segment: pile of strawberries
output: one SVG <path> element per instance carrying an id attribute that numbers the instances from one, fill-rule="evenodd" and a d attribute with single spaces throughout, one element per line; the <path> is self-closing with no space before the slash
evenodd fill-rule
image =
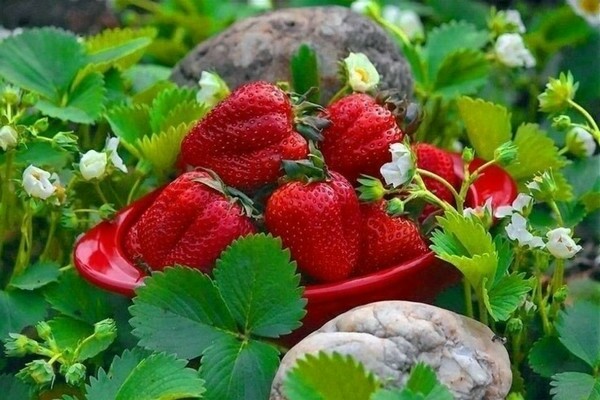
<path id="1" fill-rule="evenodd" d="M 391 159 L 389 144 L 401 142 L 404 134 L 388 107 L 366 94 L 354 93 L 340 99 L 323 110 L 316 120 L 322 138 L 317 144 L 327 166 L 307 160 L 311 158 L 309 142 L 299 132 L 295 107 L 287 94 L 275 85 L 258 81 L 238 88 L 193 127 L 182 143 L 179 162 L 195 170 L 184 173 L 167 186 L 132 227 L 125 246 L 131 259 L 155 271 L 178 263 L 210 272 L 220 253 L 237 237 L 265 230 L 280 238 L 308 281 L 332 282 L 376 271 L 422 255 L 429 251 L 416 223 L 404 217 L 391 215 L 387 212 L 386 200 L 361 204 L 354 189 L 361 174 L 380 177 L 379 168 Z M 450 155 L 427 144 L 417 144 L 413 146 L 418 167 L 438 174 L 454 185 L 458 185 Z M 425 179 L 425 185 L 440 198 L 451 201 L 452 197 L 447 188 L 432 179 Z M 250 196 L 260 199 L 264 217 L 256 218 L 250 203 Z M 282 165 L 293 174 L 286 178 Z"/>

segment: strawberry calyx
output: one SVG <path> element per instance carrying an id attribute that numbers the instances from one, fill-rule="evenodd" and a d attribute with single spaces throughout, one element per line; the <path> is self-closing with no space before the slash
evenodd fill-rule
<path id="1" fill-rule="evenodd" d="M 254 201 L 244 193 L 237 189 L 226 185 L 214 171 L 204 168 L 199 168 L 207 173 L 211 177 L 201 178 L 195 178 L 194 181 L 205 185 L 225 196 L 229 201 L 232 204 L 238 203 L 241 207 L 243 211 L 242 214 L 252 218 L 260 218 L 261 214 L 254 205 Z"/>
<path id="2" fill-rule="evenodd" d="M 293 102 L 294 122 L 296 131 L 302 135 L 306 139 L 310 141 L 323 141 L 322 130 L 328 127 L 331 123 L 328 119 L 322 116 L 317 116 L 313 113 L 325 111 L 321 105 L 308 101 L 308 98 L 313 90 L 317 90 L 316 88 L 312 88 L 303 95 L 298 95 L 291 93 L 290 96 Z"/>
<path id="3" fill-rule="evenodd" d="M 319 181 L 325 181 L 331 178 L 324 160 L 322 153 L 316 148 L 313 141 L 309 141 L 309 150 L 308 159 L 302 160 L 283 160 L 282 164 L 285 174 L 284 181 L 303 181 L 309 183 Z"/>
<path id="4" fill-rule="evenodd" d="M 357 180 L 357 182 L 361 185 L 356 189 L 359 193 L 359 199 L 363 202 L 375 202 L 379 201 L 383 199 L 387 192 L 382 182 L 378 179 L 374 177 L 362 174 Z"/>
<path id="5" fill-rule="evenodd" d="M 396 89 L 391 89 L 378 92 L 375 98 L 377 103 L 381 105 L 391 112 L 396 119 L 398 125 L 406 135 L 411 136 L 415 133 L 423 119 L 423 114 L 418 104 L 410 101 Z"/>

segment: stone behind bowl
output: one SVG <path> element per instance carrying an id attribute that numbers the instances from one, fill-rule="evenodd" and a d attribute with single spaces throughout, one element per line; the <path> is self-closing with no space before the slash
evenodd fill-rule
<path id="1" fill-rule="evenodd" d="M 408 97 L 412 95 L 413 79 L 408 65 L 398 46 L 383 29 L 367 18 L 343 7 L 331 6 L 327 7 L 293 8 L 279 10 L 239 21 L 218 35 L 198 45 L 174 67 L 171 79 L 181 85 L 196 86 L 203 70 L 215 71 L 233 88 L 250 81 L 263 80 L 273 82 L 290 80 L 289 60 L 301 44 L 306 43 L 317 52 L 321 79 L 321 102 L 326 102 L 340 87 L 338 76 L 338 61 L 346 57 L 349 52 L 364 52 L 376 67 L 381 77 L 379 89 L 395 88 Z"/>

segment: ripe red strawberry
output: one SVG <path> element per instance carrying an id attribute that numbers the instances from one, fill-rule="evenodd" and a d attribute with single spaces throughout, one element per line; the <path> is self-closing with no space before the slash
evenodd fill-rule
<path id="1" fill-rule="evenodd" d="M 432 145 L 424 143 L 417 143 L 411 146 L 416 158 L 417 167 L 434 173 L 443 178 L 456 188 L 460 185 L 460 181 L 454 172 L 454 164 L 451 156 L 446 152 Z M 453 204 L 454 198 L 450 190 L 441 183 L 431 178 L 424 177 L 423 180 L 427 188 L 441 199 Z M 437 208 L 429 203 L 425 208 L 424 215 L 428 215 Z"/>
<path id="2" fill-rule="evenodd" d="M 295 160 L 305 158 L 308 152 L 307 142 L 294 128 L 294 114 L 291 102 L 282 90 L 270 83 L 258 81 L 244 85 L 232 92 L 230 96 L 217 105 L 208 115 L 197 123 L 183 140 L 181 148 L 181 162 L 194 167 L 202 167 L 214 170 L 226 184 L 242 190 L 252 191 L 266 184 L 275 182 L 281 174 L 281 160 Z"/>
<path id="3" fill-rule="evenodd" d="M 375 99 L 366 94 L 354 93 L 341 99 L 326 108 L 327 118 L 331 121 L 331 125 L 322 131 L 324 138 L 320 147 L 328 166 L 333 170 L 339 172 L 354 185 L 361 173 L 380 178 L 379 168 L 385 163 L 391 160 L 389 149 L 390 144 L 402 141 L 404 134 L 398 126 L 394 114 L 383 106 L 377 103 Z"/>
<path id="4" fill-rule="evenodd" d="M 193 171 L 182 175 L 166 187 L 132 227 L 125 243 L 125 248 L 130 258 L 155 270 L 160 270 L 167 266 L 178 264 L 189 266 L 207 272 L 211 271 L 218 256 L 231 242 L 240 236 L 257 232 L 250 218 L 245 215 L 241 206 L 201 181 L 213 179 L 207 172 Z"/>
<path id="5" fill-rule="evenodd" d="M 276 236 L 281 237 L 284 246 L 289 248 L 293 259 L 295 259 L 301 272 L 317 280 L 324 281 L 338 281 L 351 275 L 357 264 L 359 252 L 359 232 L 360 216 L 358 200 L 353 188 L 345 178 L 336 172 L 331 172 L 329 180 L 305 183 L 300 181 L 288 182 L 276 190 L 268 200 L 265 213 L 265 223 L 268 230 Z"/>
<path id="6" fill-rule="evenodd" d="M 388 214 L 385 201 L 370 203 L 362 203 L 360 206 L 362 222 L 361 229 L 361 248 L 359 266 L 356 271 L 358 275 L 363 275 L 389 267 L 418 257 L 428 252 L 428 248 L 415 223 L 407 218 Z"/>

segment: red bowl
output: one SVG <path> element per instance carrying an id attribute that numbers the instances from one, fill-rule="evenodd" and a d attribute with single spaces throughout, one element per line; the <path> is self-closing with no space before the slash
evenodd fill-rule
<path id="1" fill-rule="evenodd" d="M 307 314 L 303 321 L 303 326 L 289 338 L 290 343 L 306 335 L 337 315 L 357 306 L 380 300 L 409 300 L 425 302 L 431 302 L 440 291 L 458 280 L 459 275 L 454 268 L 438 259 L 430 252 L 420 257 L 365 276 L 357 277 L 334 283 L 310 285 L 305 288 L 304 296 L 307 300 Z M 161 189 L 157 189 L 118 212 L 113 220 L 102 222 L 83 235 L 74 246 L 74 264 L 84 278 L 104 289 L 133 297 L 135 288 L 143 284 L 145 276 L 127 257 L 123 247 L 124 239 L 132 225 L 160 193 Z M 470 206 L 483 204 L 490 196 L 494 207 L 511 204 L 517 194 L 516 184 L 501 167 L 492 166 L 471 186 L 467 201 Z M 457 177 L 463 178 L 463 164 L 459 155 L 453 154 L 454 167 Z M 476 160 L 470 165 L 473 169 L 482 164 L 481 160 Z"/>

